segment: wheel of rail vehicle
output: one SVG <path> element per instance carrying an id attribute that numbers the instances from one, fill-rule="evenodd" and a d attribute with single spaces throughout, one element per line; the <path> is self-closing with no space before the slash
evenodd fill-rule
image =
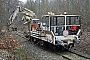
<path id="1" fill-rule="evenodd" d="M 66 46 L 62 46 L 62 50 L 64 51 L 68 51 L 69 49 L 69 45 L 64 45 Z"/>
<path id="2" fill-rule="evenodd" d="M 56 46 L 54 44 L 53 49 L 54 53 L 56 50 Z"/>
<path id="3" fill-rule="evenodd" d="M 52 44 L 49 44 L 50 49 L 55 52 L 56 50 L 56 46 Z"/>
<path id="4" fill-rule="evenodd" d="M 44 41 L 39 41 L 40 46 L 44 46 L 45 42 L 44 44 Z"/>
<path id="5" fill-rule="evenodd" d="M 72 43 L 63 47 L 62 45 L 62 50 L 66 50 L 67 51 L 72 49 L 73 46 L 74 48 L 74 43 Z"/>
<path id="6" fill-rule="evenodd" d="M 71 48 L 74 47 L 74 43 L 72 43 L 68 45 L 68 50 L 69 50 L 73 49 Z"/>
<path id="7" fill-rule="evenodd" d="M 33 38 L 34 45 L 35 44 L 39 43 L 37 42 L 39 41 L 35 38 Z"/>
<path id="8" fill-rule="evenodd" d="M 30 37 L 30 42 L 33 42 L 33 37 Z"/>

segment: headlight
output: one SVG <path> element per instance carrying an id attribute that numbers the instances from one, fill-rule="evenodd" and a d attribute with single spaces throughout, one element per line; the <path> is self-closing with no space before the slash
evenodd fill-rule
<path id="1" fill-rule="evenodd" d="M 78 44 L 80 43 L 80 40 L 77 40 L 75 41 L 77 45 Z"/>

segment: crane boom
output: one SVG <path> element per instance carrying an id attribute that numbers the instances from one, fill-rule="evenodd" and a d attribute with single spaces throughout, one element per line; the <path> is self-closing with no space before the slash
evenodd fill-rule
<path id="1" fill-rule="evenodd" d="M 22 18 L 22 20 L 26 19 L 29 20 L 34 18 L 38 18 L 37 17 L 34 12 L 26 8 L 18 7 L 17 8 L 14 12 L 11 16 L 10 15 L 9 22 L 10 26 L 13 22 L 13 21 L 17 15 L 18 13 L 22 13 L 25 14 Z"/>
<path id="2" fill-rule="evenodd" d="M 19 8 L 17 8 L 14 13 L 10 16 L 9 21 L 10 19 L 10 25 L 12 23 L 19 11 Z"/>

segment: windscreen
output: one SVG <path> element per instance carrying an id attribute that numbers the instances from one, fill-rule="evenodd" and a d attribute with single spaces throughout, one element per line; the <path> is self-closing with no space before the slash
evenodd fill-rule
<path id="1" fill-rule="evenodd" d="M 78 16 L 67 16 L 67 21 L 66 19 L 67 23 L 66 21 L 67 25 L 75 25 L 73 24 L 78 25 L 80 25 L 80 17 Z"/>
<path id="2" fill-rule="evenodd" d="M 64 19 L 64 16 L 52 16 L 51 19 L 51 26 L 57 26 L 64 25 L 65 22 L 64 21 L 65 17 Z"/>

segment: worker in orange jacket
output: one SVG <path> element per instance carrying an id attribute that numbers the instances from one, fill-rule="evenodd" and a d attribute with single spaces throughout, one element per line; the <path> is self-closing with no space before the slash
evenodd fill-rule
<path id="1" fill-rule="evenodd" d="M 38 27 L 38 23 L 37 25 L 36 21 L 32 27 L 32 31 L 33 30 Z"/>
<path id="2" fill-rule="evenodd" d="M 75 24 L 71 26 L 70 30 L 72 30 L 76 31 L 76 25 Z"/>

